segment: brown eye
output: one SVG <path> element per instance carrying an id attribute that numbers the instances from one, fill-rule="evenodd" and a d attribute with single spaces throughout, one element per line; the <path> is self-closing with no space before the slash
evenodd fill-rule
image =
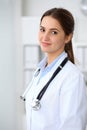
<path id="1" fill-rule="evenodd" d="M 55 35 L 59 33 L 56 31 L 52 31 L 52 35 L 53 34 Z"/>
<path id="2" fill-rule="evenodd" d="M 44 28 L 40 28 L 40 30 L 41 32 L 45 32 L 45 29 Z"/>

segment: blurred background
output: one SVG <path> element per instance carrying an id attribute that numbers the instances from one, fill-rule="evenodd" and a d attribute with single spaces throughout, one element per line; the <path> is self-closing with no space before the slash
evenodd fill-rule
<path id="1" fill-rule="evenodd" d="M 44 55 L 41 51 L 38 44 L 38 32 L 39 22 L 40 18 L 44 11 L 51 8 L 56 7 L 63 7 L 71 11 L 75 19 L 75 30 L 73 40 L 73 45 L 75 56 L 76 63 L 83 73 L 85 77 L 86 83 L 87 81 L 87 0 L 35 0 L 0 0 L 0 130 L 26 130 L 26 124 L 25 111 L 24 102 L 20 100 L 20 95 L 23 93 L 31 79 L 34 70 L 35 70 L 38 63 L 42 58 Z"/>

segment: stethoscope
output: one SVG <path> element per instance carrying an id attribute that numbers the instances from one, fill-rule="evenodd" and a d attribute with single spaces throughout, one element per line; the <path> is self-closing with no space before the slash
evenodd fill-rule
<path id="1" fill-rule="evenodd" d="M 68 61 L 68 57 L 67 56 L 57 68 L 54 72 L 52 76 L 48 81 L 41 91 L 39 93 L 36 99 L 33 99 L 31 106 L 33 109 L 33 110 L 37 110 L 36 111 L 40 109 L 41 108 L 41 104 L 40 101 L 46 91 L 48 87 L 51 82 L 55 77 L 62 69 L 67 62 Z M 27 88 L 23 94 L 24 95 L 20 96 L 22 100 L 26 101 L 24 100 L 26 100 L 25 97 L 27 93 L 29 90 L 29 88 Z M 36 73 L 36 75 L 37 77 L 40 71 L 40 69 L 38 69 Z"/>

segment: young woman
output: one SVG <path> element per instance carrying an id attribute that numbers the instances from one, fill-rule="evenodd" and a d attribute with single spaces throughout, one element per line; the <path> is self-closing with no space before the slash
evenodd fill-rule
<path id="1" fill-rule="evenodd" d="M 72 45 L 72 40 L 74 28 L 74 19 L 72 15 L 68 10 L 61 8 L 53 8 L 45 12 L 41 18 L 40 24 L 39 35 L 38 37 L 42 51 L 46 53 L 46 55 L 44 59 L 40 62 L 36 70 L 28 89 L 26 91 L 23 96 L 24 97 L 26 98 L 26 106 L 27 126 L 27 130 L 85 130 L 87 121 L 87 104 L 86 89 L 83 75 L 78 69 L 74 63 L 74 59 Z"/>

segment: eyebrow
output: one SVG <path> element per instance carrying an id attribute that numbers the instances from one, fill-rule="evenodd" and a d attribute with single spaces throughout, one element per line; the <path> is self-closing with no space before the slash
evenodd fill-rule
<path id="1" fill-rule="evenodd" d="M 50 30 L 55 30 L 60 32 L 60 30 L 56 28 L 50 28 Z M 45 28 L 45 27 L 40 25 L 40 27 Z"/>

